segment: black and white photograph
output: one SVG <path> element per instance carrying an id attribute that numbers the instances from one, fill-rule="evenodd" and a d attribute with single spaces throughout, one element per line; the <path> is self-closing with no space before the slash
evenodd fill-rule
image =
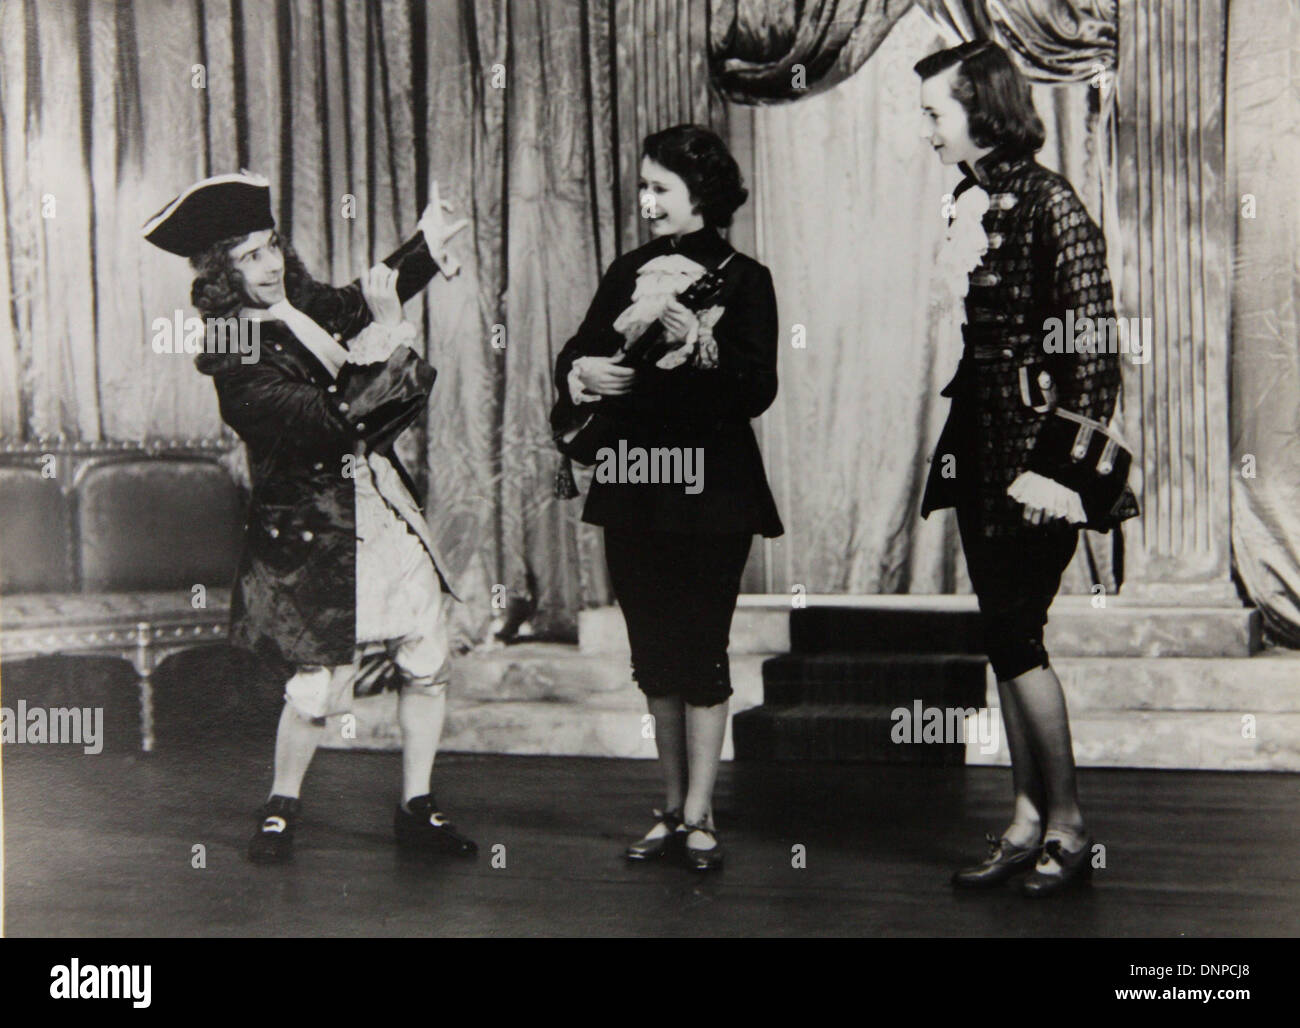
<path id="1" fill-rule="evenodd" d="M 0 934 L 42 946 L 31 995 L 169 1009 L 162 963 L 204 940 L 334 939 L 349 966 L 364 958 L 345 939 L 930 939 L 960 963 L 989 939 L 1019 945 L 1032 979 L 1080 976 L 1073 955 L 1024 943 L 1090 939 L 1089 962 L 1116 953 L 1077 999 L 1250 1005 L 1283 983 L 1256 959 L 1262 940 L 1300 936 L 1300 1 L 1294 0 L 0 0 Z M 188 966 L 189 982 L 243 980 L 245 971 Z M 414 977 L 427 959 L 404 943 L 395 954 Z"/>

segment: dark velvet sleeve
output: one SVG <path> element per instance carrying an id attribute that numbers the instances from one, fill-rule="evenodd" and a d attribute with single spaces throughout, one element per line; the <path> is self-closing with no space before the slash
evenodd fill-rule
<path id="1" fill-rule="evenodd" d="M 361 289 L 361 281 L 359 277 L 341 288 L 321 285 L 303 310 L 329 332 L 339 335 L 344 342 L 353 338 L 373 320 Z M 438 270 L 438 266 L 430 252 L 422 231 L 418 231 L 382 262 L 398 271 L 396 287 L 399 299 L 403 304 L 426 287 Z"/>
<path id="2" fill-rule="evenodd" d="M 1069 185 L 1060 183 L 1045 201 L 1036 231 L 1044 264 L 1051 269 L 1051 313 L 1065 321 L 1067 311 L 1072 311 L 1076 327 L 1086 317 L 1096 325 L 1100 318 L 1113 327 L 1115 314 L 1112 289 L 1107 267 L 1105 239 Z M 1096 345 L 1093 352 L 1068 352 L 1059 354 L 1053 364 L 1059 407 L 1104 423 L 1110 419 L 1117 403 L 1121 381 L 1120 354 L 1101 350 L 1110 348 L 1109 332 L 1095 331 L 1092 337 Z"/>
<path id="3" fill-rule="evenodd" d="M 352 429 L 372 450 L 385 451 L 393 442 L 423 411 L 436 378 L 436 370 L 407 346 L 403 345 L 396 348 L 384 364 L 362 365 L 344 364 L 338 382 L 348 410 L 341 411 L 351 424 Z"/>
<path id="4" fill-rule="evenodd" d="M 330 393 L 315 383 L 294 379 L 269 362 L 247 364 L 228 362 L 214 374 L 222 417 L 249 445 L 262 450 L 288 450 L 311 458 L 350 449 L 359 438 L 375 449 L 382 449 L 422 411 L 436 373 L 408 347 L 400 346 L 384 364 L 346 365 L 340 374 L 338 393 Z"/>

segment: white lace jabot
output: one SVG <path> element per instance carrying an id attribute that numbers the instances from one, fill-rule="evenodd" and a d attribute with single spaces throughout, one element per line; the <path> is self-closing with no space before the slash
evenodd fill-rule
<path id="1" fill-rule="evenodd" d="M 310 317 L 293 307 L 285 298 L 269 307 L 268 312 L 285 323 L 297 339 L 313 353 L 329 371 L 332 376 L 337 376 L 339 370 L 348 358 L 348 350 L 344 347 Z"/>

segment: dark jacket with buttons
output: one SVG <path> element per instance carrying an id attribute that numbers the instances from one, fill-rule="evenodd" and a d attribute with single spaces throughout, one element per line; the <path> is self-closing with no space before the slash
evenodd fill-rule
<path id="1" fill-rule="evenodd" d="M 717 344 L 717 367 L 704 368 L 688 363 L 670 370 L 654 368 L 639 370 L 630 394 L 598 400 L 601 409 L 617 423 L 617 436 L 629 449 L 699 448 L 703 456 L 702 491 L 688 494 L 681 483 L 591 482 L 582 520 L 598 525 L 644 531 L 668 531 L 694 534 L 745 533 L 780 536 L 783 530 L 750 421 L 763 413 L 776 398 L 778 326 L 775 295 L 769 270 L 754 259 L 737 252 L 711 227 L 681 237 L 657 239 L 615 260 L 604 275 L 585 319 L 557 358 L 555 382 L 562 404 L 570 400 L 567 374 L 580 356 L 613 356 L 625 341 L 612 324 L 631 302 L 639 268 L 654 258 L 677 252 L 711 270 L 734 252 L 719 305 L 725 309 L 712 331 Z"/>
<path id="2" fill-rule="evenodd" d="M 1121 384 L 1120 355 L 1113 353 L 1048 353 L 1046 319 L 1092 318 L 1115 317 L 1104 238 L 1067 180 L 1037 163 L 1031 154 L 999 149 L 983 157 L 958 188 L 957 195 L 978 183 L 989 194 L 989 207 L 981 222 L 988 238 L 988 252 L 971 274 L 965 303 L 964 352 L 957 373 L 941 394 L 952 398 L 952 407 L 930 467 L 921 513 L 960 505 L 977 516 L 985 536 L 1004 536 L 1025 531 L 1022 505 L 1007 496 L 1006 490 L 1029 464 L 1046 417 L 1039 388 L 1048 383 L 1056 390 L 1056 406 L 1105 423 L 1113 414 Z"/>
<path id="3" fill-rule="evenodd" d="M 197 368 L 214 379 L 222 416 L 246 444 L 252 483 L 244 549 L 232 600 L 231 643 L 255 651 L 285 676 L 300 665 L 335 665 L 352 662 L 355 641 L 356 537 L 353 465 L 360 443 L 389 457 L 414 497 L 412 482 L 390 449 L 397 435 L 423 412 L 436 371 L 406 347 L 399 347 L 385 364 L 344 365 L 336 379 L 281 321 L 260 321 L 260 359 L 245 365 L 238 354 L 205 353 L 196 358 Z M 358 280 L 340 289 L 315 282 L 290 302 L 345 345 L 372 320 Z M 438 268 L 419 234 L 384 262 L 398 269 L 397 292 L 403 302 L 425 287 Z"/>

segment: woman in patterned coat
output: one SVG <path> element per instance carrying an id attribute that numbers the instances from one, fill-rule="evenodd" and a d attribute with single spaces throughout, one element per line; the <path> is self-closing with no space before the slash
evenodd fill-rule
<path id="1" fill-rule="evenodd" d="M 1055 408 L 1104 423 L 1112 416 L 1122 382 L 1118 354 L 1088 349 L 1063 353 L 1049 343 L 1052 326 L 1115 316 L 1103 237 L 1067 180 L 1035 162 L 1045 136 L 1026 81 L 1000 47 L 977 41 L 931 55 L 917 64 L 929 141 L 945 164 L 960 166 L 967 176 L 956 191 L 957 210 L 980 220 L 988 251 L 970 273 L 965 300 L 964 352 L 956 375 L 943 392 L 953 404 L 931 465 L 921 513 L 955 506 L 966 560 L 979 605 L 986 649 L 998 680 L 1001 710 L 1012 760 L 1015 797 L 1013 820 L 983 863 L 956 873 L 955 886 L 990 887 L 1031 869 L 1022 891 L 1041 897 L 1089 877 L 1092 844 L 1078 804 L 1071 736 L 1063 692 L 1042 643 L 1047 612 L 1076 548 L 1078 525 L 1086 521 L 1079 495 L 1050 478 L 1042 451 L 1044 426 Z M 1114 522 L 1137 512 L 1128 493 Z"/>

